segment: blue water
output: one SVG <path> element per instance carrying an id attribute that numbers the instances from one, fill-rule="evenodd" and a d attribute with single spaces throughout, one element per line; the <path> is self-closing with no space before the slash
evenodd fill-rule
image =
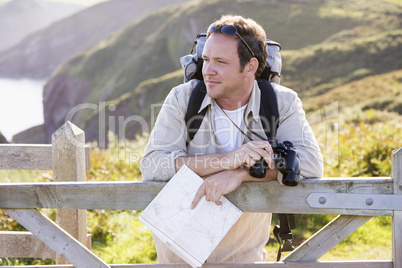
<path id="1" fill-rule="evenodd" d="M 0 79 L 0 130 L 7 140 L 11 141 L 13 135 L 34 126 L 42 124 L 44 123 L 43 114 L 43 99 L 42 94 L 45 81 L 25 79 Z"/>

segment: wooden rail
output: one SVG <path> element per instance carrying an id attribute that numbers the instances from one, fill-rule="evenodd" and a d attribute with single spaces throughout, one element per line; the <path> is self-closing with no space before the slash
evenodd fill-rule
<path id="1" fill-rule="evenodd" d="M 164 182 L 57 182 L 53 183 L 6 183 L 0 184 L 0 208 L 47 208 L 70 209 L 97 209 L 120 210 L 143 210 L 148 205 L 164 186 Z M 394 187 L 392 178 L 353 178 L 347 179 L 341 178 L 325 179 L 311 179 L 302 181 L 297 187 L 285 187 L 275 181 L 269 182 L 250 182 L 244 183 L 235 191 L 225 196 L 234 203 L 244 212 L 263 212 L 309 214 L 332 214 L 378 216 L 393 216 L 393 210 L 336 208 L 312 208 L 306 200 L 311 193 L 333 194 L 369 194 L 373 199 L 378 195 L 388 195 L 393 196 Z"/>
<path id="2" fill-rule="evenodd" d="M 303 267 L 343 267 L 402 268 L 402 193 L 402 148 L 393 152 L 392 159 L 392 177 L 374 178 L 328 178 L 304 180 L 296 187 L 285 187 L 276 182 L 253 182 L 243 183 L 236 191 L 226 196 L 244 212 L 262 212 L 308 214 L 341 214 L 292 252 L 281 262 L 273 263 L 234 263 L 206 264 L 202 267 Z M 190 267 L 184 264 L 161 265 L 163 264 L 107 265 L 77 240 L 37 210 L 37 208 L 80 209 L 143 210 L 165 185 L 165 183 L 149 182 L 83 182 L 26 183 L 0 183 L 0 207 L 29 230 L 49 247 L 68 260 L 73 265 L 39 266 L 34 267 L 140 267 Z M 393 259 L 386 261 L 364 261 L 318 262 L 318 259 L 371 218 L 373 216 L 392 216 L 392 240 Z M 67 180 L 75 178 L 64 178 Z"/>

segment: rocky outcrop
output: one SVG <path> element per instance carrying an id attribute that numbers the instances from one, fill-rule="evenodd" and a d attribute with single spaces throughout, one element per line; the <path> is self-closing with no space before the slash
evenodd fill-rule
<path id="1" fill-rule="evenodd" d="M 0 144 L 8 143 L 7 139 L 2 135 L 1 130 L 0 132 Z"/>
<path id="2" fill-rule="evenodd" d="M 45 141 L 45 135 L 43 125 L 39 125 L 30 128 L 17 134 L 13 136 L 12 141 L 12 143 L 29 144 L 40 144 L 51 143 Z"/>
<path id="3" fill-rule="evenodd" d="M 44 115 L 44 132 L 46 137 L 45 142 L 50 143 L 52 133 L 67 121 L 81 121 L 75 116 L 86 107 L 84 101 L 92 89 L 90 81 L 81 78 L 77 76 L 74 77 L 64 74 L 51 79 L 45 86 L 43 95 Z"/>

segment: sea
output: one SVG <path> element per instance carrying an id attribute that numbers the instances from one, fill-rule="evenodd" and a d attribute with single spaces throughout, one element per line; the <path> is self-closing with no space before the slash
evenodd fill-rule
<path id="1" fill-rule="evenodd" d="M 0 131 L 7 140 L 11 142 L 12 136 L 31 127 L 38 125 L 43 124 L 44 120 L 43 111 L 43 96 L 42 96 L 45 80 L 20 79 L 12 79 L 0 78 Z"/>

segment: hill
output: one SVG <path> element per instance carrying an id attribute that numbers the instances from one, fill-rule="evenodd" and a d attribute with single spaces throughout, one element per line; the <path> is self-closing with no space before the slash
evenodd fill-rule
<path id="1" fill-rule="evenodd" d="M 284 51 L 283 56 L 283 68 L 284 82 L 288 86 L 295 89 L 303 96 L 313 96 L 325 93 L 332 88 L 340 86 L 351 81 L 357 80 L 368 76 L 391 72 L 394 70 L 402 69 L 402 61 L 396 60 L 402 57 L 402 30 L 391 30 L 386 32 L 373 33 L 369 36 L 353 36 L 346 39 L 336 39 L 328 40 L 318 45 L 311 46 L 295 51 Z"/>
<path id="2" fill-rule="evenodd" d="M 159 0 L 150 1 L 144 0 L 119 0 L 117 1 L 107 1 L 88 8 L 69 17 L 55 23 L 27 37 L 11 48 L 0 53 L 0 76 L 5 77 L 20 77 L 40 79 L 47 78 L 56 68 L 60 64 L 66 61 L 74 55 L 94 46 L 110 34 L 123 28 L 151 12 L 170 5 L 189 1 L 187 0 L 169 0 L 171 1 Z M 30 2 L 30 1 L 19 0 L 19 1 Z"/>
<path id="3" fill-rule="evenodd" d="M 45 87 L 44 93 L 45 129 L 47 139 L 68 118 L 87 131 L 87 140 L 98 140 L 100 134 L 95 125 L 101 125 L 101 131 L 106 133 L 108 129 L 117 132 L 117 125 L 108 127 L 109 121 L 104 116 L 102 107 L 106 104 L 113 104 L 114 109 L 108 109 L 108 118 L 113 117 L 116 123 L 119 116 L 126 119 L 134 115 L 144 118 L 147 124 L 152 120 L 148 116 L 152 104 L 161 102 L 171 88 L 172 80 L 179 84 L 181 80 L 179 58 L 189 52 L 196 35 L 206 29 L 210 23 L 224 13 L 231 13 L 253 18 L 261 23 L 268 33 L 268 37 L 282 43 L 283 75 L 282 84 L 296 90 L 302 98 L 317 96 L 348 83 L 379 74 L 385 74 L 394 70 L 402 69 L 402 61 L 395 60 L 402 57 L 401 19 L 402 4 L 386 0 L 371 2 L 361 0 L 347 1 L 294 1 L 290 0 L 278 1 L 267 1 L 257 0 L 249 1 L 209 0 L 207 1 L 194 1 L 153 13 L 123 30 L 115 33 L 97 45 L 73 58 L 54 72 Z M 132 138 L 142 129 L 133 127 L 133 131 L 126 131 L 126 138 Z M 131 110 L 120 108 L 132 105 Z M 122 101 L 130 99 L 134 102 L 128 103 Z"/>
<path id="4" fill-rule="evenodd" d="M 8 143 L 7 139 L 3 136 L 1 132 L 0 133 L 0 144 L 4 143 Z"/>
<path id="5" fill-rule="evenodd" d="M 0 5 L 0 51 L 4 50 L 11 47 L 21 41 L 25 37 L 30 34 L 46 27 L 56 21 L 69 16 L 85 8 L 84 6 L 80 5 L 66 3 L 46 1 L 44 0 L 32 0 L 28 1 L 24 0 L 15 0 Z"/>
<path id="6" fill-rule="evenodd" d="M 362 122 L 371 124 L 378 122 L 387 122 L 393 124 L 397 127 L 401 128 L 402 116 L 402 70 L 398 70 L 389 73 L 369 76 L 362 79 L 345 84 L 339 87 L 334 88 L 323 94 L 309 98 L 305 98 L 303 106 L 307 114 L 313 114 L 325 107 L 329 107 L 332 103 L 336 103 L 338 118 L 339 122 L 354 123 L 358 123 Z"/>
<path id="7" fill-rule="evenodd" d="M 304 108 L 306 112 L 311 112 L 319 109 L 323 103 L 329 103 L 333 101 L 339 101 L 339 108 L 343 111 L 357 108 L 364 111 L 365 110 L 373 109 L 390 113 L 396 113 L 402 116 L 402 69 L 384 74 L 380 74 L 366 77 L 362 79 L 345 84 L 339 87 L 334 88 L 323 94 L 315 96 L 310 98 L 306 98 L 306 104 Z"/>

